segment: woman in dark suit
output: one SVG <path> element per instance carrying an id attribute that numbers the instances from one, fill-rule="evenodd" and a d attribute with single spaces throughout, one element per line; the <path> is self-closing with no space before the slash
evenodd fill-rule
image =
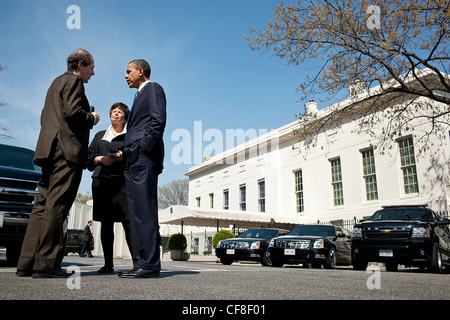
<path id="1" fill-rule="evenodd" d="M 114 227 L 114 222 L 121 222 L 124 228 L 126 239 L 130 252 L 132 251 L 130 228 L 127 204 L 127 195 L 124 176 L 124 167 L 122 159 L 122 153 L 126 129 L 125 124 L 128 118 L 130 112 L 128 107 L 124 104 L 120 102 L 114 104 L 110 110 L 110 114 L 111 126 L 106 130 L 101 131 L 96 134 L 89 147 L 88 162 L 88 169 L 93 172 L 92 178 L 93 214 L 93 220 L 101 222 L 101 239 L 104 255 L 105 265 L 97 271 L 100 273 L 110 273 L 114 272 L 113 259 Z"/>

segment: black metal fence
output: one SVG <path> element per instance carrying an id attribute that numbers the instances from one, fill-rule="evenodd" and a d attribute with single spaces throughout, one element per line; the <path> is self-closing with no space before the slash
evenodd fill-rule
<path id="1" fill-rule="evenodd" d="M 441 220 L 443 218 L 445 218 L 449 219 L 450 217 L 450 211 L 443 211 L 439 212 L 436 212 L 439 217 L 440 215 Z"/>
<path id="2" fill-rule="evenodd" d="M 322 225 L 330 225 L 339 226 L 351 231 L 353 230 L 353 226 L 362 220 L 355 217 L 354 219 L 350 219 L 346 220 L 342 219 L 340 220 L 336 220 L 324 222 L 319 220 L 317 220 L 317 224 Z"/>

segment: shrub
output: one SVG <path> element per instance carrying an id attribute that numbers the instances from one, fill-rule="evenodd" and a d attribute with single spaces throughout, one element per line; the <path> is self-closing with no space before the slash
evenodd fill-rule
<path id="1" fill-rule="evenodd" d="M 235 237 L 233 233 L 231 231 L 227 230 L 221 230 L 215 234 L 213 238 L 213 247 L 216 248 L 220 240 L 223 240 Z"/>
<path id="2" fill-rule="evenodd" d="M 171 250 L 185 250 L 187 246 L 187 241 L 185 236 L 184 235 L 180 233 L 176 233 L 171 235 L 168 240 L 168 249 Z"/>

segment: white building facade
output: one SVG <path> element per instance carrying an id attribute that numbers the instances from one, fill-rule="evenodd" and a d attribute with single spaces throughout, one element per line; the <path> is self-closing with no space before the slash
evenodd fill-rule
<path id="1" fill-rule="evenodd" d="M 276 221 L 288 218 L 294 223 L 329 222 L 367 217 L 385 205 L 426 204 L 435 211 L 447 211 L 450 205 L 449 132 L 444 140 L 432 135 L 428 143 L 429 149 L 419 156 L 415 135 L 408 132 L 392 137 L 391 148 L 384 152 L 377 148 L 378 138 L 365 134 L 355 134 L 359 121 L 355 119 L 340 124 L 339 128 L 329 129 L 318 135 L 316 141 L 300 141 L 294 131 L 302 125 L 300 121 L 295 121 L 212 157 L 208 160 L 191 168 L 186 174 L 189 178 L 189 207 L 220 212 L 225 218 L 229 212 L 264 214 Z M 317 104 L 310 102 L 307 109 L 318 120 L 336 109 L 336 105 L 317 111 Z M 426 129 L 429 123 L 414 121 L 409 124 L 415 128 L 414 132 Z M 374 125 L 381 135 L 383 127 L 387 126 L 389 118 Z M 347 100 L 340 102 L 345 106 Z"/>

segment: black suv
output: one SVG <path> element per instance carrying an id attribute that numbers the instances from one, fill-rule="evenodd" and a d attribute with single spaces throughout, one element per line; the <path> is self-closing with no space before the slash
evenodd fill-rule
<path id="1" fill-rule="evenodd" d="M 6 256 L 9 264 L 15 264 L 19 258 L 22 244 L 35 198 L 39 193 L 37 190 L 37 184 L 41 176 L 40 168 L 34 165 L 33 159 L 34 153 L 32 150 L 8 145 L 0 144 L 0 246 L 6 247 Z"/>
<path id="2" fill-rule="evenodd" d="M 450 220 L 442 219 L 424 205 L 405 205 L 401 206 L 385 206 L 371 216 L 369 220 L 363 221 L 354 226 L 351 242 L 353 268 L 357 270 L 365 270 L 369 262 L 384 262 L 387 271 L 397 271 L 399 263 L 408 267 L 429 268 L 432 272 L 441 273 L 444 266 L 449 269 L 450 263 L 450 233 L 447 225 L 450 224 Z"/>

